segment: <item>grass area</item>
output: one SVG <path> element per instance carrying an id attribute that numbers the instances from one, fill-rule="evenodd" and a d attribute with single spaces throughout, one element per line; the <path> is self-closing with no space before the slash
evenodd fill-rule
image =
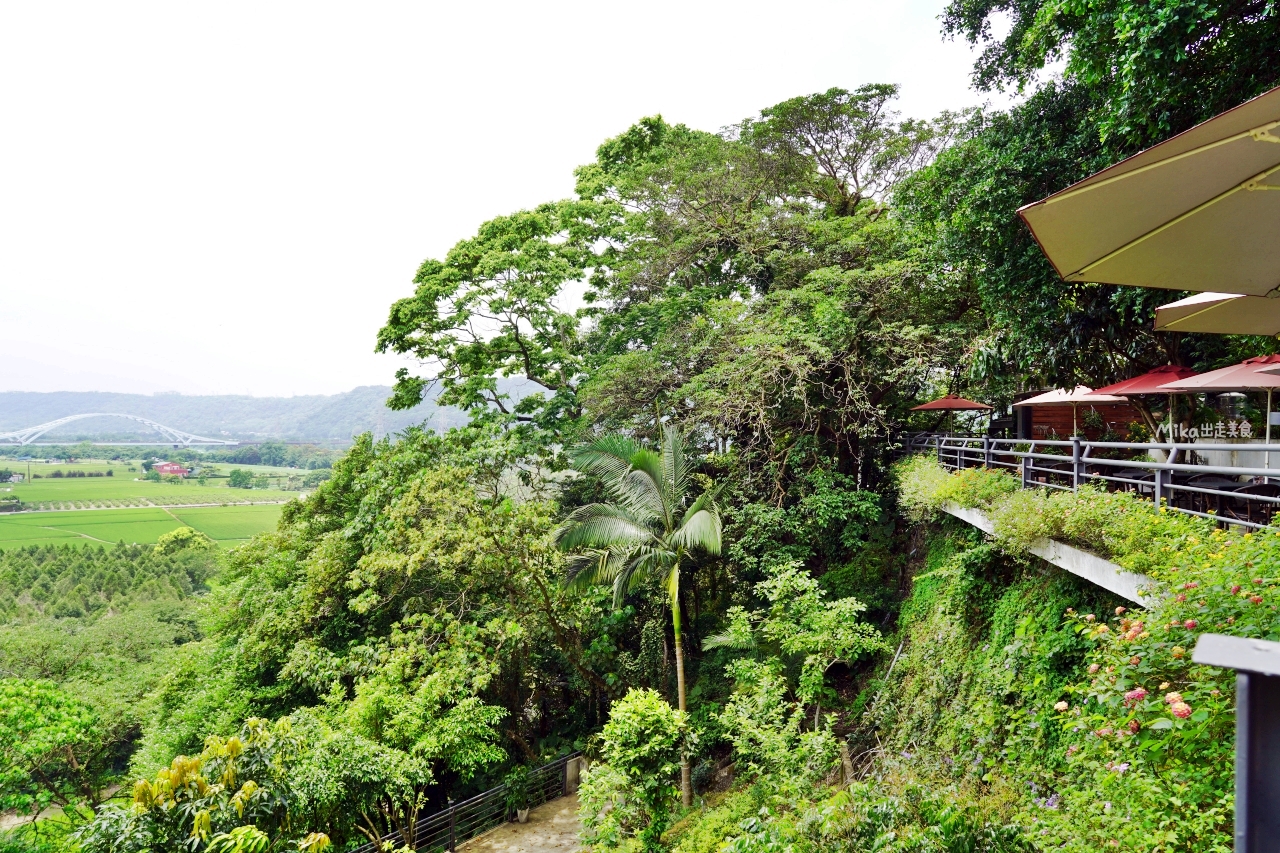
<path id="1" fill-rule="evenodd" d="M 186 525 L 199 530 L 218 542 L 233 542 L 247 539 L 258 533 L 274 528 L 282 509 L 280 505 L 261 505 L 255 506 L 202 507 L 198 508 L 175 508 L 169 512 Z"/>
<path id="2" fill-rule="evenodd" d="M 283 501 L 297 496 L 300 491 L 281 488 L 255 489 L 230 488 L 226 479 L 209 479 L 205 485 L 189 480 L 176 484 L 142 480 L 141 463 L 81 462 L 72 464 L 16 463 L 0 461 L 0 465 L 26 475 L 29 471 L 33 478 L 26 482 L 3 486 L 33 510 L 58 510 L 160 506 L 178 506 L 188 504 L 241 504 L 270 501 Z M 235 467 L 274 477 L 293 475 L 297 477 L 301 472 L 266 466 L 220 466 L 216 469 L 225 474 Z M 105 473 L 109 469 L 113 476 L 50 477 L 55 472 Z M 278 478 L 273 485 L 284 485 L 284 481 Z"/>
<path id="3" fill-rule="evenodd" d="M 172 512 L 161 508 L 115 509 L 83 511 L 18 513 L 0 516 L 0 548 L 50 544 L 94 544 L 123 542 L 143 544 L 154 543 L 161 535 L 183 526 L 194 527 L 220 543 L 231 545 L 274 527 L 281 510 L 279 505 L 234 506 L 181 509 Z"/>

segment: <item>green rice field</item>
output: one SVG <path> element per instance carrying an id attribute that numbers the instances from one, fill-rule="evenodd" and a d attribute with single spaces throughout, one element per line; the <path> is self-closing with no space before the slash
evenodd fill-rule
<path id="1" fill-rule="evenodd" d="M 73 510 L 103 508 L 178 506 L 194 504 L 244 504 L 285 501 L 298 496 L 300 491 L 281 488 L 254 489 L 230 488 L 225 479 L 209 479 L 204 486 L 192 479 L 178 484 L 142 480 L 141 464 L 94 462 L 69 464 L 23 463 L 0 460 L 0 467 L 7 467 L 24 475 L 41 475 L 21 483 L 0 485 L 0 496 L 13 493 L 31 510 Z M 273 478 L 272 486 L 285 486 L 291 473 L 297 479 L 299 471 L 245 465 L 240 466 L 218 466 L 224 475 L 232 467 L 237 467 Z M 112 470 L 112 476 L 65 477 L 68 472 L 104 473 Z M 59 479 L 49 476 L 56 471 L 65 475 Z"/>
<path id="2" fill-rule="evenodd" d="M 223 546 L 233 546 L 256 534 L 273 528 L 283 507 L 276 505 L 194 507 L 190 508 L 138 508 L 48 512 L 26 512 L 0 515 L 0 549 L 49 544 L 114 544 L 118 542 L 145 544 L 154 543 L 161 535 L 183 526 L 190 526 L 206 534 Z"/>

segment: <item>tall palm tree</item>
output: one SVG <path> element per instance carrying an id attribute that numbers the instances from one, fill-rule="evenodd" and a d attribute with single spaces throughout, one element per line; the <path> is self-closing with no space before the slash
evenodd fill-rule
<path id="1" fill-rule="evenodd" d="M 669 426 L 663 428 L 661 450 L 651 449 L 619 434 L 603 437 L 572 452 L 575 468 L 601 478 L 613 502 L 589 504 L 573 511 L 555 533 L 559 549 L 575 555 L 570 560 L 570 585 L 581 586 L 608 583 L 613 586 L 615 607 L 620 607 L 626 594 L 648 577 L 660 578 L 668 594 L 673 626 L 679 710 L 687 711 L 680 603 L 680 573 L 692 551 L 715 555 L 721 553 L 722 525 L 715 499 L 718 490 L 708 490 L 689 502 L 689 480 L 683 442 L 677 430 Z M 682 800 L 686 807 L 692 803 L 690 766 L 687 757 L 682 760 Z"/>

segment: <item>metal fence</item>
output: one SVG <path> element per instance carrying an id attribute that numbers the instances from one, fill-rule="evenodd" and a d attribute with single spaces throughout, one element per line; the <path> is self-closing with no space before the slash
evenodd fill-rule
<path id="1" fill-rule="evenodd" d="M 1018 474 L 1024 487 L 1077 491 L 1081 485 L 1093 483 L 1112 491 L 1130 491 L 1176 511 L 1254 530 L 1271 525 L 1280 503 L 1280 444 L 1270 445 L 1092 442 L 1077 438 L 1070 440 L 1037 440 L 921 434 L 912 435 L 901 443 L 903 452 L 935 452 L 941 465 L 952 470 L 977 467 L 1002 468 Z M 1202 454 L 1226 452 L 1261 456 L 1269 467 L 1248 467 L 1206 464 Z M 1162 462 L 1150 457 L 1153 450 L 1165 457 Z M 1274 453 L 1276 468 L 1269 468 Z"/>
<path id="2" fill-rule="evenodd" d="M 500 785 L 459 803 L 453 804 L 445 809 L 418 820 L 414 827 L 413 850 L 428 853 L 455 850 L 458 845 L 485 833 L 507 822 L 511 816 L 507 804 L 507 785 Z M 570 762 L 576 762 L 582 753 L 574 752 L 529 772 L 528 807 L 533 808 L 570 793 Z M 392 850 L 402 846 L 399 832 L 384 837 L 383 841 L 392 843 Z M 376 849 L 373 843 L 367 843 L 356 848 L 352 853 L 375 853 Z"/>

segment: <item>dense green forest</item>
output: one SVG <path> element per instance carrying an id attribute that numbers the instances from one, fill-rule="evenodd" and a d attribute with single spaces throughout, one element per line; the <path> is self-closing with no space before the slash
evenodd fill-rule
<path id="1" fill-rule="evenodd" d="M 942 17 L 944 33 L 982 45 L 974 83 L 1023 91 L 1013 108 L 902 118 L 889 83 L 796 96 L 715 134 L 647 116 L 609 140 L 576 173 L 575 196 L 500 216 L 417 270 L 413 293 L 393 305 L 376 347 L 416 356 L 430 369 L 398 372 L 390 405 L 409 412 L 428 398 L 468 413 L 465 426 L 360 437 L 311 496 L 288 505 L 276 530 L 222 556 L 187 532 L 145 549 L 16 551 L 0 557 L 0 807 L 45 818 L 9 833 L 0 850 L 203 851 L 350 849 L 501 780 L 511 770 L 580 748 L 594 761 L 580 794 L 584 841 L 594 850 L 744 851 L 1230 850 L 1232 677 L 1188 661 L 1198 628 L 1280 640 L 1273 594 L 1280 549 L 1273 534 L 1238 536 L 1101 491 L 1050 497 L 1015 490 L 1002 474 L 947 475 L 925 456 L 894 463 L 894 437 L 938 422 L 909 408 L 945 391 L 1006 405 L 1018 390 L 1111 382 L 1169 362 L 1207 369 L 1274 349 L 1274 340 L 1152 333 L 1152 308 L 1182 294 L 1059 281 L 1015 210 L 1274 85 L 1280 11 L 1265 3 L 953 0 Z M 1041 534 L 1069 540 L 1184 591 L 1135 609 L 1036 560 L 1026 546 Z M 937 517 L 943 499 L 987 508 L 998 521 L 989 539 Z M 565 310 L 562 294 L 585 285 L 583 308 Z M 995 40 L 992 20 L 1006 15 L 1012 30 Z"/>

